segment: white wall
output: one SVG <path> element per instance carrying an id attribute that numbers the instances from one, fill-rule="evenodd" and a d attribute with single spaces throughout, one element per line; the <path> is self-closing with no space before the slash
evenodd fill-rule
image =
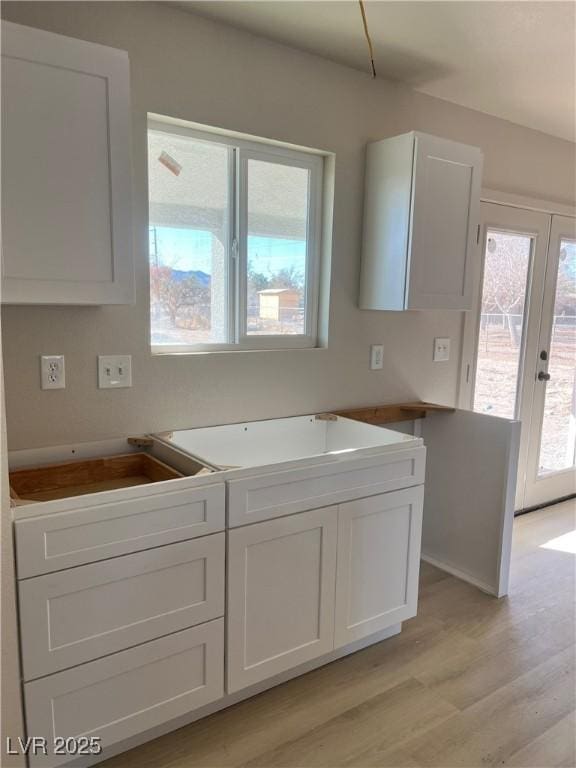
<path id="1" fill-rule="evenodd" d="M 410 313 L 369 312 L 357 310 L 364 151 L 365 142 L 416 129 L 481 146 L 485 153 L 485 186 L 571 204 L 574 200 L 574 145 L 398 86 L 247 34 L 157 3 L 5 2 L 1 10 L 6 19 L 125 49 L 129 51 L 132 73 L 134 196 L 137 275 L 137 306 L 100 308 L 10 307 L 3 309 L 3 322 L 9 445 L 13 448 L 32 447 L 178 427 L 277 416 L 416 398 L 452 403 L 456 393 L 462 315 L 448 312 Z M 324 350 L 236 353 L 152 358 L 148 346 L 146 150 L 146 111 L 156 112 L 336 153 L 336 174 L 329 349 Z M 108 353 L 132 353 L 134 388 L 99 392 L 96 386 L 96 355 Z M 37 359 L 39 354 L 66 354 L 67 390 L 41 392 Z M 432 364 L 432 344 L 435 335 L 452 337 L 453 359 L 448 363 Z M 380 342 L 386 347 L 384 371 L 368 371 L 369 344 Z"/>

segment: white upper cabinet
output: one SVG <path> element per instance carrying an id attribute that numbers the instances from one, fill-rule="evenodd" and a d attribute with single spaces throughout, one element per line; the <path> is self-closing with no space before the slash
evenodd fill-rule
<path id="1" fill-rule="evenodd" d="M 132 249 L 129 62 L 126 52 L 2 21 L 2 302 L 16 304 L 118 304 L 134 302 L 134 285 Z"/>
<path id="2" fill-rule="evenodd" d="M 483 156 L 478 148 L 416 132 L 372 143 L 367 146 L 360 308 L 384 310 L 471 309 L 473 258 L 476 251 Z"/>

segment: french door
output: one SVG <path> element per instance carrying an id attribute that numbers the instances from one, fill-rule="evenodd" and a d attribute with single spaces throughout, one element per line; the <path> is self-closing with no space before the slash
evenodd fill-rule
<path id="1" fill-rule="evenodd" d="M 576 385 L 575 380 L 576 345 L 576 219 L 491 203 L 482 203 L 481 215 L 482 255 L 475 277 L 476 306 L 465 318 L 460 406 L 504 418 L 521 420 L 522 426 L 516 502 L 517 511 L 575 494 Z"/>

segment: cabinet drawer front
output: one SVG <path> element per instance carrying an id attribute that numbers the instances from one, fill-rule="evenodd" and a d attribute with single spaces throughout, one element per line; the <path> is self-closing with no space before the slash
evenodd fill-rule
<path id="1" fill-rule="evenodd" d="M 333 647 L 335 571 L 336 565 L 337 507 L 329 507 L 230 531 L 228 538 L 228 593 L 227 692 L 231 693 L 331 651 Z"/>
<path id="2" fill-rule="evenodd" d="M 338 509 L 338 558 L 336 592 L 335 646 L 340 647 L 396 624 L 416 615 L 422 525 L 423 485 L 343 504 Z"/>
<path id="3" fill-rule="evenodd" d="M 228 511 L 230 528 L 350 500 L 423 483 L 425 464 L 425 447 L 360 458 L 352 461 L 325 464 L 304 468 L 228 481 L 228 494 L 229 504 Z"/>
<path id="4" fill-rule="evenodd" d="M 192 538 L 223 530 L 225 522 L 225 488 L 223 482 L 183 490 L 141 495 L 135 498 L 107 503 L 90 504 L 89 497 L 78 497 L 78 507 L 65 511 L 15 521 L 15 529 L 18 578 L 25 578 Z"/>
<path id="5" fill-rule="evenodd" d="M 225 536 L 223 532 L 214 535 L 21 581 L 19 587 L 21 638 L 24 680 L 28 680 L 79 664 L 218 617 L 224 614 Z"/>
<path id="6" fill-rule="evenodd" d="M 55 737 L 99 736 L 106 747 L 190 712 L 218 699 L 223 695 L 224 639 L 223 618 L 213 621 L 99 660 L 25 684 L 24 688 L 26 719 L 29 733 L 46 738 L 50 745 Z M 30 758 L 30 764 L 53 766 L 67 762 L 67 757 L 38 755 Z"/>

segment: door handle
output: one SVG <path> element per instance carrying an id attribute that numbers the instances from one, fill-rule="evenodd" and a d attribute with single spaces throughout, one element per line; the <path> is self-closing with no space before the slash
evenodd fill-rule
<path id="1" fill-rule="evenodd" d="M 539 381 L 549 381 L 551 377 L 549 373 L 542 371 L 538 372 L 538 377 L 537 377 Z"/>

